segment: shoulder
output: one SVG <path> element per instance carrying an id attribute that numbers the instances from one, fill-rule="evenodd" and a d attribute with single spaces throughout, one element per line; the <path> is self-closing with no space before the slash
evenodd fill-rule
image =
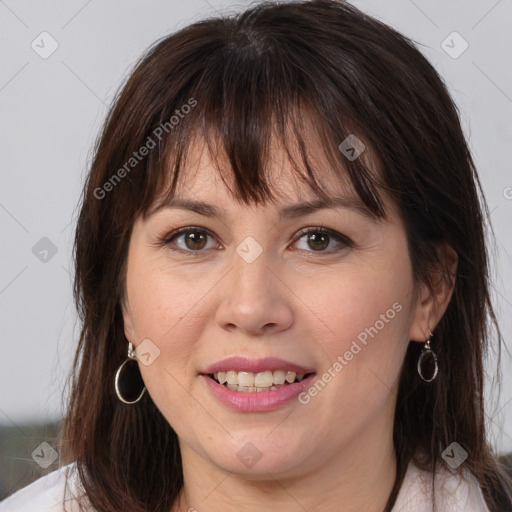
<path id="1" fill-rule="evenodd" d="M 478 481 L 469 471 L 464 469 L 460 472 L 453 471 L 441 465 L 436 471 L 435 484 L 434 488 L 437 511 L 442 512 L 489 512 L 480 487 Z M 432 512 L 432 488 L 433 478 L 430 472 L 422 470 L 410 463 L 392 512 Z"/>
<path id="2" fill-rule="evenodd" d="M 1 502 L 0 503 L 0 512 L 79 512 L 77 497 L 84 493 L 78 484 L 78 476 L 76 472 L 76 463 L 71 463 L 56 470 L 40 478 L 29 485 L 19 490 Z"/>

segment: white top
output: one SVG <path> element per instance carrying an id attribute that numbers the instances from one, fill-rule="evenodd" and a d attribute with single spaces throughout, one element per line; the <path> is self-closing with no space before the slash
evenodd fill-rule
<path id="1" fill-rule="evenodd" d="M 64 512 L 63 498 L 66 473 L 68 470 L 71 477 L 69 484 L 75 497 L 84 491 L 78 484 L 76 469 L 76 464 L 72 463 L 56 470 L 44 476 L 0 502 L 0 512 Z M 438 512 L 489 512 L 482 495 L 481 490 L 475 477 L 465 469 L 463 479 L 456 473 L 446 468 L 441 468 L 436 475 L 436 503 Z M 432 478 L 430 473 L 421 470 L 412 464 L 409 464 L 404 480 L 392 512 L 432 512 L 431 491 L 431 485 Z M 67 512 L 78 512 L 78 506 L 76 501 L 68 492 L 65 504 Z"/>

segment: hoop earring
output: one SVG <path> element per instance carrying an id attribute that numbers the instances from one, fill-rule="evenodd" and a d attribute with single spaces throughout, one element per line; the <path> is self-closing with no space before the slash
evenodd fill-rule
<path id="1" fill-rule="evenodd" d="M 142 397 L 146 390 L 138 365 L 136 361 L 137 358 L 132 344 L 129 341 L 127 359 L 120 365 L 116 373 L 114 383 L 116 395 L 120 401 L 126 404 L 136 404 Z M 142 391 L 138 390 L 142 387 Z M 123 375 L 123 369 L 125 370 Z"/>
<path id="2" fill-rule="evenodd" d="M 438 361 L 435 352 L 431 349 L 430 344 L 430 340 L 433 335 L 429 328 L 430 337 L 426 341 L 421 354 L 418 360 L 417 366 L 417 370 L 419 375 L 423 381 L 428 382 L 432 382 L 436 377 L 438 373 Z M 430 379 L 425 378 L 422 372 L 422 364 L 426 356 L 431 356 L 434 366 L 433 375 Z"/>

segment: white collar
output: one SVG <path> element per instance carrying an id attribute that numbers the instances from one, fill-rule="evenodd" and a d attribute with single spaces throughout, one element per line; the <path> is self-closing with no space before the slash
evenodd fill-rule
<path id="1" fill-rule="evenodd" d="M 436 470 L 435 491 L 436 511 L 441 512 L 490 512 L 484 500 L 478 481 L 468 470 L 464 469 L 462 475 L 442 465 Z M 433 512 L 432 496 L 432 474 L 419 468 L 410 461 L 392 512 Z"/>

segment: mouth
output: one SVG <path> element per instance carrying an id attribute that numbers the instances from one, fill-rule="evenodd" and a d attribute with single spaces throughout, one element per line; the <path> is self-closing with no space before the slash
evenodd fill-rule
<path id="1" fill-rule="evenodd" d="M 219 384 L 233 391 L 248 392 L 260 392 L 276 390 L 300 382 L 310 376 L 315 374 L 315 372 L 299 373 L 292 371 L 279 370 L 271 371 L 270 370 L 256 373 L 251 372 L 230 370 L 231 371 L 221 371 L 205 375 Z"/>

